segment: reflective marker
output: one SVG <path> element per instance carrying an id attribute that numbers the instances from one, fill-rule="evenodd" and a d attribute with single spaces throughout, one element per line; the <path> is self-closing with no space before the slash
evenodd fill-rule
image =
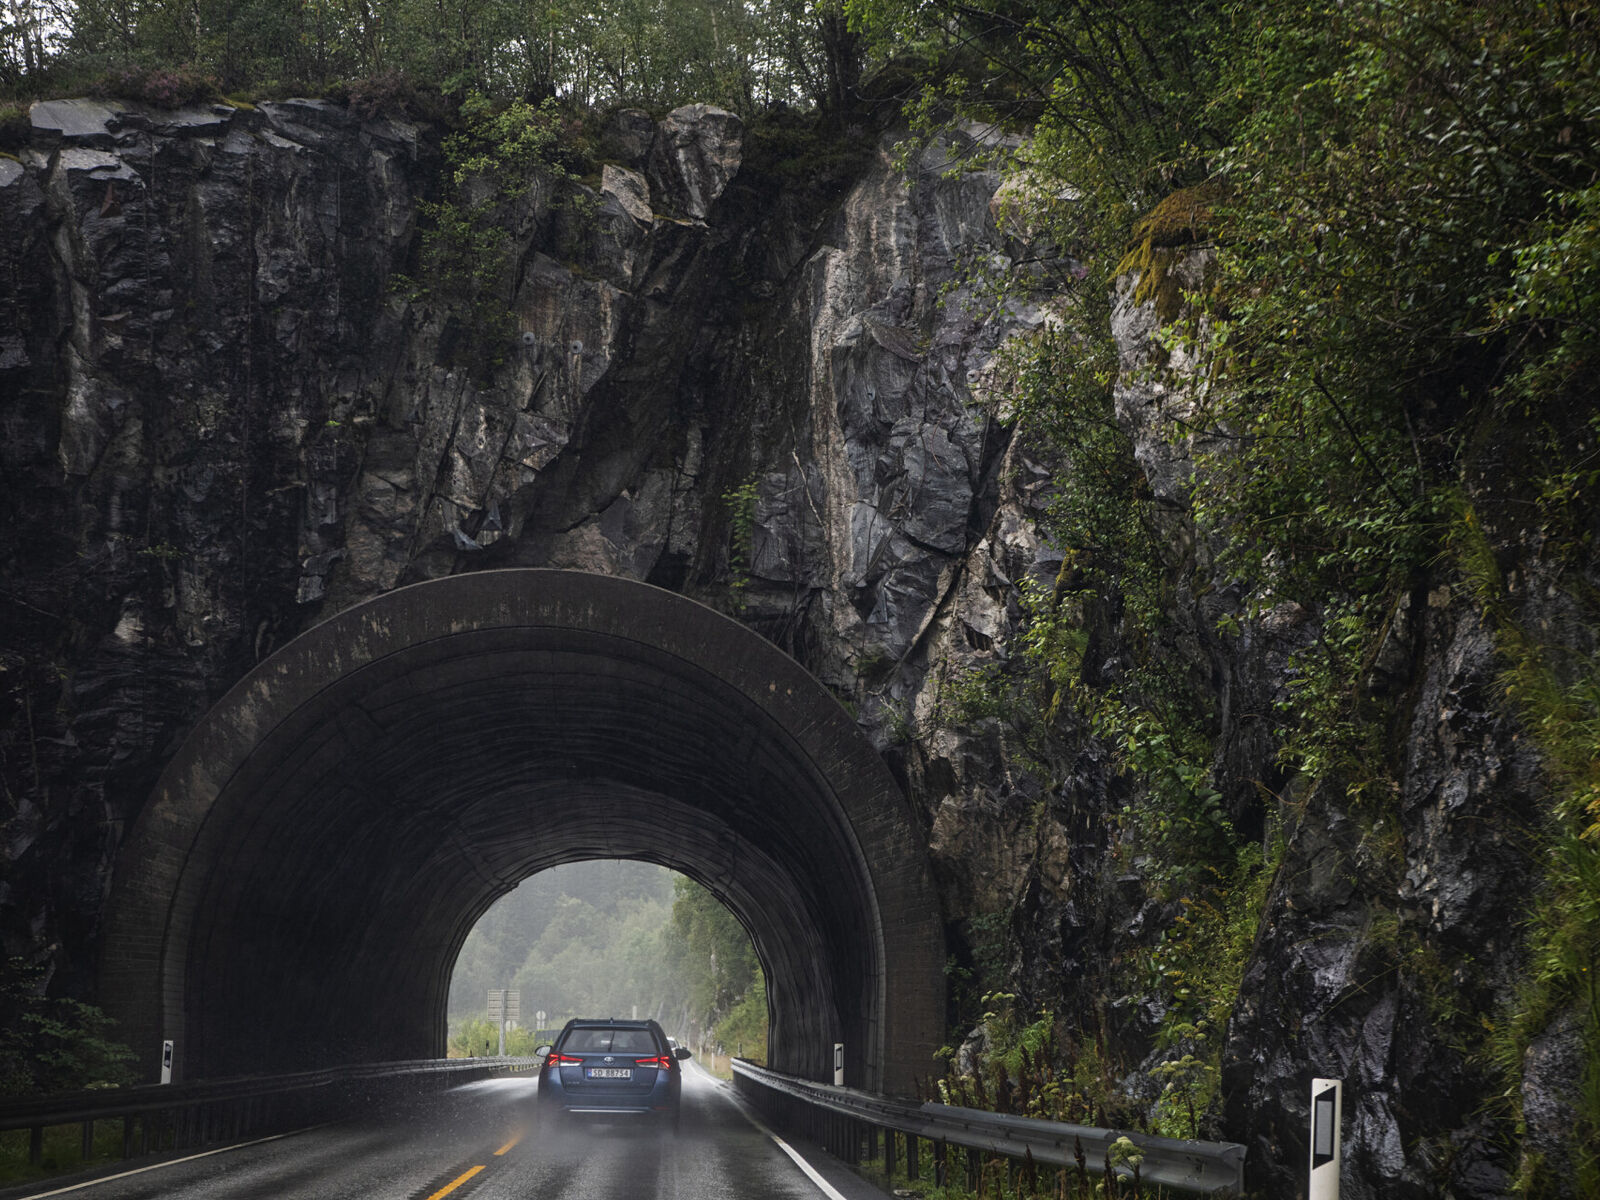
<path id="1" fill-rule="evenodd" d="M 485 1169 L 485 1165 L 475 1165 L 449 1184 L 431 1195 L 427 1200 L 440 1200 Z"/>
<path id="2" fill-rule="evenodd" d="M 1342 1081 L 1331 1079 L 1317 1078 L 1312 1080 L 1310 1168 L 1307 1200 L 1338 1200 L 1340 1192 L 1341 1157 L 1340 1128 L 1342 1113 Z"/>

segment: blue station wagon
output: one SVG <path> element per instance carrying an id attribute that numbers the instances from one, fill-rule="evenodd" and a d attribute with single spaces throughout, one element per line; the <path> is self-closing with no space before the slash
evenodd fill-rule
<path id="1" fill-rule="evenodd" d="M 689 1049 L 672 1046 L 661 1027 L 654 1020 L 575 1019 L 567 1023 L 552 1046 L 537 1048 L 536 1053 L 545 1055 L 538 1082 L 537 1101 L 540 1113 L 547 1116 L 571 1115 L 653 1117 L 669 1121 L 677 1127 L 682 1081 L 680 1061 L 691 1057 Z"/>

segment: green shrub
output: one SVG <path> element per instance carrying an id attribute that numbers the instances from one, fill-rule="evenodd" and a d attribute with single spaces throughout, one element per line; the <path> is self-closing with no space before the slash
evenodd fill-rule
<path id="1" fill-rule="evenodd" d="M 215 77 L 191 65 L 165 66 L 135 65 L 110 70 L 91 84 L 91 93 L 96 96 L 137 101 L 157 108 L 173 109 L 219 98 L 219 86 Z"/>
<path id="2" fill-rule="evenodd" d="M 42 971 L 18 958 L 10 958 L 0 976 L 0 1096 L 23 1096 L 90 1088 L 124 1086 L 134 1081 L 134 1052 L 111 1036 L 116 1023 L 96 1007 L 73 999 L 48 997 L 41 990 Z"/>

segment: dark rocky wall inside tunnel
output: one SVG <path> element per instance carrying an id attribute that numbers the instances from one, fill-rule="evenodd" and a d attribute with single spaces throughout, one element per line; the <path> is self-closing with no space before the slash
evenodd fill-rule
<path id="1" fill-rule="evenodd" d="M 715 111 L 685 110 L 659 123 L 624 114 L 598 187 L 596 223 L 574 244 L 541 178 L 504 213 L 514 235 L 516 340 L 491 372 L 449 366 L 453 314 L 387 284 L 418 264 L 420 200 L 437 193 L 440 132 L 393 115 L 364 121 L 321 101 L 165 113 L 86 101 L 36 109 L 34 140 L 0 165 L 0 742 L 5 808 L 0 930 L 7 951 L 47 965 L 57 991 L 94 997 L 110 867 L 165 764 L 202 712 L 257 663 L 315 622 L 409 582 L 501 566 L 569 567 L 656 583 L 720 606 L 797 658 L 847 703 L 903 782 L 924 826 L 958 968 L 989 966 L 1031 1005 L 1054 1007 L 1104 1042 L 1132 1092 L 1152 1100 L 1144 1074 L 1160 1014 L 1121 990 L 1113 968 L 1131 946 L 1152 944 L 1175 919 L 1118 854 L 1117 813 L 1141 791 L 1107 746 L 1068 737 L 1043 762 L 991 716 L 951 717 L 951 681 L 1015 655 L 1020 580 L 1054 581 L 1063 558 L 1038 531 L 1057 466 L 991 393 L 997 350 L 1052 314 L 1046 293 L 978 317 L 956 275 L 965 257 L 1026 258 L 994 218 L 999 176 L 959 157 L 989 133 L 970 129 L 923 153 L 910 190 L 873 129 L 804 171 Z M 1223 1134 L 1249 1143 L 1254 1181 L 1275 1196 L 1295 1189 L 1310 1076 L 1343 1072 L 1352 1082 L 1352 1196 L 1494 1196 L 1504 1190 L 1511 1155 L 1485 1131 L 1485 1074 L 1436 1032 L 1425 989 L 1388 960 L 1373 918 L 1395 913 L 1459 975 L 1447 984 L 1468 1008 L 1488 1012 L 1514 987 L 1530 868 L 1524 849 L 1542 787 L 1537 756 L 1494 692 L 1494 647 L 1469 597 L 1423 580 L 1384 651 L 1382 686 L 1402 716 L 1391 736 L 1403 783 L 1396 825 L 1381 854 L 1333 795 L 1283 775 L 1269 719 L 1316 615 L 1284 605 L 1219 638 L 1228 581 L 1188 580 L 1174 590 L 1174 620 L 1219 724 L 1216 782 L 1241 824 L 1281 819 L 1289 841 L 1227 1037 Z M 1189 461 L 1166 397 L 1134 384 L 1158 318 L 1124 296 L 1115 321 L 1126 374 L 1117 410 L 1151 492 L 1178 500 Z M 1563 612 L 1558 577 L 1508 514 L 1499 535 L 1504 558 L 1523 563 L 1525 619 L 1553 622 L 1580 651 L 1593 636 Z M 1568 1037 L 1552 1029 L 1548 1092 L 1529 1104 L 1546 1137 L 1559 1123 Z M 1115 621 L 1104 620 L 1097 645 L 1116 657 Z"/>

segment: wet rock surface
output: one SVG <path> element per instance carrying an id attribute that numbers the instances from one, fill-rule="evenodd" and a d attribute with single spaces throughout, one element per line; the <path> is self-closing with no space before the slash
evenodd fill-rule
<path id="1" fill-rule="evenodd" d="M 915 187 L 892 165 L 892 138 L 862 133 L 862 153 L 803 179 L 747 169 L 748 130 L 710 106 L 611 117 L 590 218 L 576 223 L 554 179 L 532 178 L 499 215 L 510 236 L 509 333 L 487 361 L 460 362 L 461 315 L 407 282 L 417 269 L 423 202 L 438 193 L 439 131 L 393 116 L 362 120 L 322 100 L 156 111 L 111 101 L 54 101 L 34 106 L 32 143 L 0 165 L 0 735 L 0 933 L 7 951 L 47 966 L 55 990 L 91 997 L 104 889 L 119 842 L 178 740 L 215 698 L 283 641 L 344 607 L 411 581 L 497 566 L 571 567 L 649 581 L 734 612 L 828 683 L 875 738 L 922 813 L 957 955 L 970 964 L 1001 942 L 1018 948 L 1005 967 L 1030 1001 L 1088 1013 L 1126 941 L 1155 938 L 1172 914 L 1147 899 L 1135 865 L 1111 856 L 1113 814 L 1134 798 L 1106 749 L 1083 737 L 1043 764 L 1020 752 L 995 716 L 955 703 L 961 681 L 1015 654 L 1021 580 L 1051 586 L 1064 559 L 1038 531 L 1057 466 L 984 388 L 1006 343 L 1045 322 L 1049 296 L 985 310 L 959 268 L 980 253 L 1003 267 L 1027 249 L 990 170 L 948 170 L 983 132 L 956 133 L 915 162 Z M 1223 639 L 1214 632 L 1230 592 L 1182 587 L 1174 618 L 1208 672 L 1220 721 L 1216 783 L 1236 821 L 1260 820 L 1262 788 L 1280 798 L 1290 839 L 1228 1037 L 1223 1135 L 1249 1144 L 1252 1184 L 1277 1197 L 1299 1188 L 1311 1076 L 1347 1079 L 1349 1196 L 1502 1195 L 1513 1163 L 1483 1128 L 1483 1073 L 1438 1033 L 1443 1008 L 1489 1012 L 1517 979 L 1516 924 L 1531 877 L 1523 842 L 1539 791 L 1537 759 L 1493 696 L 1493 645 L 1470 603 L 1422 586 L 1397 618 L 1371 685 L 1401 698 L 1399 816 L 1387 827 L 1357 821 L 1323 789 L 1283 777 L 1269 718 L 1296 649 L 1317 635 L 1316 615 L 1285 603 Z M 1156 321 L 1125 289 L 1113 315 L 1124 370 L 1116 410 L 1154 495 L 1180 501 L 1194 463 L 1173 425 L 1185 402 L 1142 375 Z M 1573 1038 L 1558 1024 L 1534 1047 L 1525 1106 L 1534 1137 L 1558 1138 Z M 1127 1004 L 1108 1033 L 1136 1064 L 1160 1015 Z M 1425 964 L 1399 957 L 1396 946 L 1427 947 Z"/>
<path id="2" fill-rule="evenodd" d="M 441 132 L 392 115 L 365 120 L 320 99 L 162 111 L 101 100 L 39 103 L 21 160 L 0 160 L 7 325 L 0 351 L 4 422 L 5 775 L 12 803 L 3 929 L 9 950 L 46 961 L 59 988 L 88 992 L 104 871 L 168 752 L 202 710 L 255 662 L 323 616 L 410 581 L 492 566 L 564 566 L 648 580 L 739 611 L 883 724 L 883 705 L 861 685 L 862 663 L 876 663 L 878 683 L 925 644 L 934 621 L 959 601 L 969 621 L 999 635 L 1009 620 L 1006 575 L 986 591 L 965 586 L 968 556 L 990 562 L 997 468 L 1009 440 L 974 403 L 968 383 L 1023 320 L 980 324 L 940 297 L 963 250 L 988 236 L 992 173 L 944 175 L 937 155 L 915 197 L 875 133 L 860 134 L 861 153 L 803 183 L 741 174 L 744 129 L 735 115 L 700 104 L 653 121 L 637 111 L 615 114 L 603 140 L 614 155 L 582 206 L 566 203 L 555 178 L 533 177 L 495 215 L 511 236 L 510 333 L 485 362 L 461 362 L 462 316 L 416 281 L 424 202 L 438 194 Z M 742 488 L 753 506 L 746 545 L 736 546 L 730 496 Z M 1006 535 L 1024 559 L 1039 548 L 1023 519 Z"/>

